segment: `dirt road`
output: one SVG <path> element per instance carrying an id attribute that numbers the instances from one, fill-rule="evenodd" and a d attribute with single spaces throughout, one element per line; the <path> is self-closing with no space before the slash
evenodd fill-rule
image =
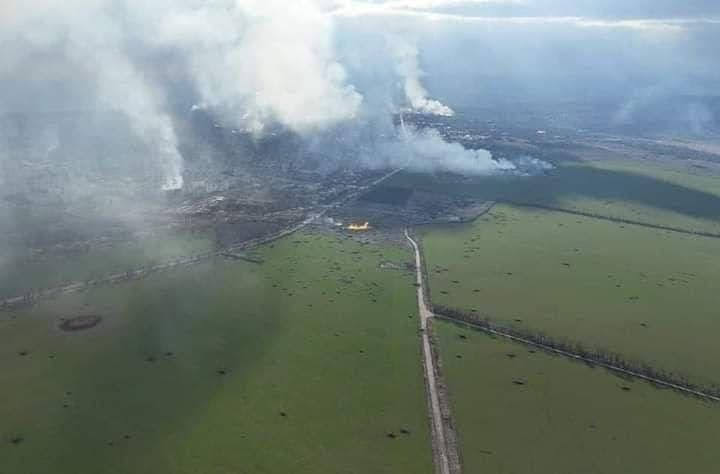
<path id="1" fill-rule="evenodd" d="M 442 412 L 439 399 L 437 384 L 435 363 L 432 352 L 428 330 L 428 320 L 434 316 L 426 304 L 422 273 L 422 263 L 418 245 L 410 236 L 406 228 L 405 235 L 414 250 L 416 266 L 417 297 L 420 316 L 420 325 L 422 336 L 423 359 L 425 372 L 426 386 L 428 393 L 432 423 L 432 430 L 433 450 L 436 458 L 435 462 L 440 474 L 451 474 L 449 458 L 448 447 L 445 435 Z"/>

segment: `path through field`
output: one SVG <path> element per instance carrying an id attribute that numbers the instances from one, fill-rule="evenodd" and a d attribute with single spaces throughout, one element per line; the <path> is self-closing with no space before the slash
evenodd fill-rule
<path id="1" fill-rule="evenodd" d="M 432 423 L 433 452 L 436 459 L 436 466 L 441 474 L 448 474 L 460 472 L 459 463 L 454 463 L 456 469 L 451 470 L 449 447 L 446 439 L 443 418 L 438 391 L 438 383 L 436 377 L 437 372 L 430 342 L 430 337 L 428 329 L 428 322 L 433 316 L 425 301 L 425 294 L 423 285 L 422 264 L 419 248 L 417 244 L 410 236 L 406 228 L 405 235 L 413 248 L 415 254 L 417 295 L 420 318 L 420 326 L 422 335 L 423 363 L 425 372 L 426 386 L 428 393 Z M 457 455 L 452 457 L 457 459 Z"/>

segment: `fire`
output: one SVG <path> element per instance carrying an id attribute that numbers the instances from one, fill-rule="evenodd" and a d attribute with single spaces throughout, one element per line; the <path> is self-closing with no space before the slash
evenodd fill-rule
<path id="1" fill-rule="evenodd" d="M 347 228 L 348 230 L 353 231 L 366 231 L 370 229 L 370 225 L 369 222 L 365 222 L 365 223 L 361 225 L 359 224 L 350 224 Z"/>

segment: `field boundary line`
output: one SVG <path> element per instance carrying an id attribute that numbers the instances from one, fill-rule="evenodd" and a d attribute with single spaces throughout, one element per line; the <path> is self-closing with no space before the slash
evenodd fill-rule
<path id="1" fill-rule="evenodd" d="M 715 402 L 720 402 L 720 396 L 715 395 L 673 382 L 643 374 L 638 372 L 585 356 L 515 335 L 496 327 L 494 328 L 479 321 L 472 322 L 445 314 L 434 309 L 434 313 L 436 318 L 451 322 L 459 325 L 464 326 L 530 346 L 568 358 L 605 368 L 608 370 L 658 385 L 689 395 Z"/>
<path id="2" fill-rule="evenodd" d="M 710 238 L 720 239 L 720 233 L 697 231 L 675 227 L 638 221 L 588 212 L 552 206 L 507 200 L 498 200 L 497 202 L 517 207 L 521 207 L 538 209 L 561 213 L 612 222 L 637 226 L 689 235 L 693 235 Z"/>

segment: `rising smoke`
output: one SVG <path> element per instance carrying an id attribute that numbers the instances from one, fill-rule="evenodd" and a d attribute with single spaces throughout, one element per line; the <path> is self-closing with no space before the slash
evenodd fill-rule
<path id="1" fill-rule="evenodd" d="M 449 107 L 436 100 L 430 99 L 428 92 L 422 84 L 421 80 L 423 73 L 419 65 L 419 52 L 416 45 L 400 36 L 388 35 L 388 42 L 396 62 L 396 71 L 402 79 L 403 85 L 403 91 L 408 102 L 413 111 L 420 113 L 449 117 L 454 115 L 454 111 Z"/>
<path id="2" fill-rule="evenodd" d="M 134 145 L 110 153 L 113 160 L 142 161 L 158 175 L 158 186 L 165 190 L 183 187 L 183 159 L 179 148 L 177 122 L 178 104 L 189 104 L 184 113 L 203 108 L 227 126 L 261 137 L 269 128 L 279 126 L 309 141 L 330 132 L 347 131 L 348 141 L 371 133 L 384 137 L 374 141 L 381 148 L 364 154 L 363 163 L 372 156 L 386 155 L 383 164 L 409 163 L 415 169 L 425 171 L 439 170 L 475 174 L 514 169 L 512 163 L 494 160 L 488 151 L 465 150 L 461 145 L 448 143 L 434 130 L 406 132 L 402 138 L 392 125 L 391 113 L 404 110 L 451 117 L 453 109 L 430 97 L 423 84 L 418 47 L 404 35 L 383 33 L 386 47 L 358 68 L 378 68 L 391 65 L 392 70 L 379 77 L 392 78 L 365 90 L 358 88 L 344 63 L 359 62 L 351 48 L 337 48 L 334 17 L 320 0 L 153 0 L 77 0 L 69 4 L 58 0 L 34 1 L 31 7 L 18 0 L 4 1 L 0 21 L 0 114 L 22 113 L 29 116 L 72 110 L 107 111 L 123 116 Z M 66 146 L 67 136 L 51 124 L 28 126 L 31 139 L 50 133 L 58 142 L 47 156 L 55 156 Z M 89 122 L 83 128 L 90 143 L 114 141 L 123 128 L 106 129 Z M 402 92 L 398 103 L 388 103 L 397 88 Z M 367 132 L 349 131 L 364 126 Z M 14 158 L 2 154 L 4 162 Z"/>

